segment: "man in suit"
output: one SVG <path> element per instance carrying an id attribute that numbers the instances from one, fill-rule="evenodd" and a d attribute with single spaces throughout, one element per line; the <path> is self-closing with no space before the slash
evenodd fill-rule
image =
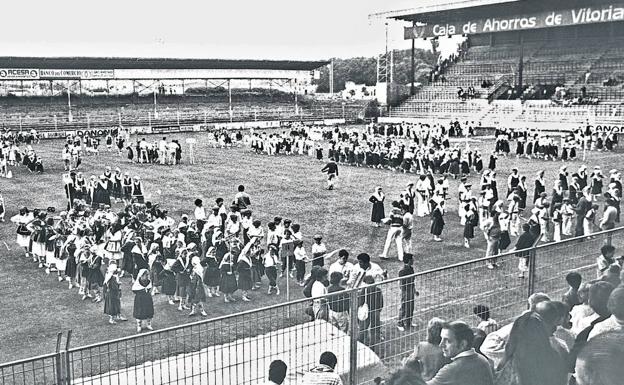
<path id="1" fill-rule="evenodd" d="M 577 214 L 575 232 L 575 236 L 583 236 L 584 234 L 583 222 L 587 213 L 592 207 L 591 198 L 591 194 L 590 187 L 586 186 L 588 187 L 583 188 L 583 196 L 579 200 L 575 208 L 576 216 Z"/>
<path id="2" fill-rule="evenodd" d="M 442 329 L 440 346 L 445 357 L 452 361 L 448 364 L 443 366 L 431 380 L 427 381 L 427 385 L 493 385 L 493 378 L 492 369 L 486 358 L 475 351 L 473 347 L 474 335 L 472 329 L 465 323 L 457 321 L 446 324 Z"/>

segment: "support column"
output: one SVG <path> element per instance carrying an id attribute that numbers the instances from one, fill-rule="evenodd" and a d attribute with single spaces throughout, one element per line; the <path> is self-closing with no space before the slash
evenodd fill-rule
<path id="1" fill-rule="evenodd" d="M 230 122 L 234 121 L 233 120 L 232 100 L 231 81 L 231 79 L 228 79 L 227 84 L 228 82 L 228 94 L 229 108 Z"/>
<path id="2" fill-rule="evenodd" d="M 415 92 L 415 38 L 411 38 L 411 59 L 410 86 L 410 95 L 414 96 Z M 413 22 L 413 27 L 415 27 L 415 22 Z"/>

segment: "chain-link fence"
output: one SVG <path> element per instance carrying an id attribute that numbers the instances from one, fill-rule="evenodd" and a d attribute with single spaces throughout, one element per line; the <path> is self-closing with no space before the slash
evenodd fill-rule
<path id="1" fill-rule="evenodd" d="M 70 384 L 93 385 L 134 384 L 197 384 L 252 385 L 264 381 L 271 360 L 282 359 L 288 366 L 287 384 L 296 384 L 307 370 L 314 366 L 323 351 L 333 351 L 338 358 L 337 370 L 347 385 L 373 383 L 376 377 L 384 377 L 412 353 L 418 342 L 426 339 L 427 322 L 434 316 L 447 320 L 462 320 L 476 327 L 480 320 L 472 312 L 476 305 L 488 305 L 492 317 L 501 325 L 510 322 L 527 307 L 526 299 L 534 292 L 544 292 L 558 300 L 566 288 L 565 275 L 571 271 L 580 272 L 586 281 L 596 278 L 595 261 L 602 245 L 624 246 L 623 228 L 530 248 L 521 253 L 514 251 L 491 258 L 482 258 L 329 294 L 320 298 L 299 300 L 260 309 L 77 348 L 60 350 L 55 354 L 0 365 L 0 384 Z M 524 256 L 528 256 L 526 263 L 528 270 L 521 279 L 518 266 Z M 486 262 L 496 262 L 497 268 L 488 270 Z M 316 321 L 310 315 L 317 313 Z"/>

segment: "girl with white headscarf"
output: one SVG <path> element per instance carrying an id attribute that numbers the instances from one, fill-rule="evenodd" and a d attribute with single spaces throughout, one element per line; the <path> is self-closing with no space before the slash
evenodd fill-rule
<path id="1" fill-rule="evenodd" d="M 191 275 L 191 281 L 189 289 L 189 296 L 192 307 L 191 311 L 189 315 L 190 316 L 196 315 L 199 309 L 200 314 L 205 317 L 207 316 L 204 306 L 204 302 L 206 301 L 206 294 L 203 281 L 204 272 L 204 268 L 202 265 L 198 256 L 194 256 L 191 260 L 191 264 L 193 267 Z"/>
<path id="2" fill-rule="evenodd" d="M 117 265 L 113 263 L 108 266 L 103 285 L 104 307 L 104 313 L 109 315 L 109 324 L 115 324 L 119 321 L 124 321 L 128 320 L 121 315 L 121 291 Z"/>
<path id="3" fill-rule="evenodd" d="M 152 284 L 149 278 L 150 275 L 148 269 L 141 269 L 138 274 L 136 279 L 133 284 L 132 289 L 135 295 L 134 301 L 133 316 L 136 320 L 138 334 L 142 331 L 143 322 L 145 322 L 145 328 L 149 330 L 153 330 L 152 325 L 152 321 L 154 314 L 154 308 L 151 294 Z"/>

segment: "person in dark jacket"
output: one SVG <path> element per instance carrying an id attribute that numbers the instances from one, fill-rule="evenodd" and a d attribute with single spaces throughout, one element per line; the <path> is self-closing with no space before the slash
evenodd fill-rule
<path id="1" fill-rule="evenodd" d="M 145 322 L 145 328 L 149 330 L 153 330 L 152 321 L 154 314 L 154 310 L 153 301 L 151 293 L 152 285 L 149 276 L 149 272 L 147 269 L 143 269 L 138 272 L 137 279 L 133 282 L 132 290 L 135 295 L 133 311 L 133 316 L 136 320 L 138 334 L 142 331 L 143 322 Z"/>
<path id="2" fill-rule="evenodd" d="M 325 166 L 320 172 L 327 173 L 327 189 L 329 190 L 333 190 L 334 188 L 335 179 L 337 178 L 339 174 L 338 169 L 338 165 L 333 161 L 329 161 Z"/>
<path id="3" fill-rule="evenodd" d="M 374 277 L 366 275 L 363 279 L 365 286 L 359 295 L 358 306 L 358 316 L 360 329 L 359 336 L 359 340 L 371 347 L 374 351 L 378 351 L 381 338 L 381 319 L 380 315 L 384 305 L 383 295 L 380 289 L 375 284 Z M 364 313 L 361 309 L 368 308 L 368 312 L 364 314 L 366 318 L 360 317 L 360 313 Z"/>
<path id="4" fill-rule="evenodd" d="M 520 272 L 518 276 L 520 278 L 525 278 L 525 273 L 528 271 L 530 251 L 529 250 L 534 244 L 536 239 L 534 235 L 530 230 L 530 225 L 526 223 L 522 225 L 523 232 L 519 237 L 513 250 L 517 251 L 515 255 L 519 260 L 518 268 Z"/>
<path id="5" fill-rule="evenodd" d="M 415 293 L 414 278 L 412 275 L 414 274 L 413 263 L 413 254 L 405 253 L 403 259 L 404 266 L 398 273 L 399 277 L 407 277 L 400 280 L 401 299 L 400 314 L 397 327 L 401 331 L 409 330 L 412 326 L 412 320 L 415 304 Z"/>

